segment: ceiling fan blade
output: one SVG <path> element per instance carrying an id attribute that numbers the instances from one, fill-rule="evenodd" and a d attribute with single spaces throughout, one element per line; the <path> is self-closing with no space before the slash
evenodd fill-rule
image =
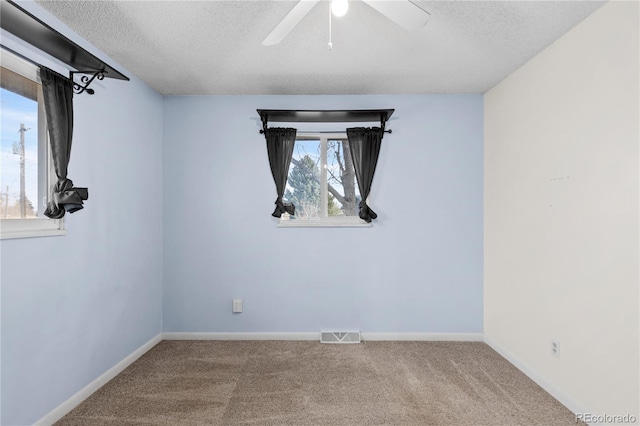
<path id="1" fill-rule="evenodd" d="M 274 45 L 280 43 L 288 34 L 310 11 L 318 2 L 320 0 L 300 0 L 296 5 L 282 20 L 267 37 L 263 40 L 262 45 L 267 46 Z"/>
<path id="2" fill-rule="evenodd" d="M 408 0 L 362 0 L 367 4 L 397 24 L 409 31 L 415 31 L 425 26 L 429 20 L 430 14 L 410 1 Z"/>

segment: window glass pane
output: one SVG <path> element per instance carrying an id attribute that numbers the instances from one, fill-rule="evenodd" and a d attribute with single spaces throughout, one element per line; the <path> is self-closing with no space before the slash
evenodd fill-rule
<path id="1" fill-rule="evenodd" d="M 38 105 L 36 101 L 9 90 L 2 88 L 0 94 L 0 218 L 5 219 L 36 218 L 37 214 L 38 190 Z"/>
<path id="2" fill-rule="evenodd" d="M 348 145 L 348 140 L 329 140 L 327 144 L 327 177 L 328 191 L 327 208 L 328 216 L 357 216 L 361 198 L 355 177 L 355 173 Z"/>
<path id="3" fill-rule="evenodd" d="M 289 170 L 287 185 L 284 198 L 288 202 L 292 202 L 296 208 L 296 215 L 289 218 L 306 220 L 313 219 L 318 219 L 322 216 L 321 203 L 320 169 L 321 165 L 321 144 L 320 140 L 296 140 L 291 164 Z"/>

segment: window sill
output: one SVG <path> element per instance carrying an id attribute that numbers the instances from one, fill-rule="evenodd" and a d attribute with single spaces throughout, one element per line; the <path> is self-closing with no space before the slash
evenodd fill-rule
<path id="1" fill-rule="evenodd" d="M 7 239 L 32 238 L 37 237 L 60 236 L 66 235 L 63 219 L 58 220 L 46 219 L 4 219 L 0 221 L 0 239 L 4 240 Z"/>
<path id="2" fill-rule="evenodd" d="M 12 239 L 27 238 L 41 237 L 58 236 L 63 236 L 67 234 L 67 231 L 63 229 L 52 229 L 50 230 L 34 230 L 12 231 L 5 232 L 3 231 L 0 235 L 0 240 Z"/>
<path id="3" fill-rule="evenodd" d="M 373 225 L 362 220 L 353 221 L 335 220 L 280 220 L 277 227 L 286 228 L 332 228 L 355 227 L 369 228 Z"/>

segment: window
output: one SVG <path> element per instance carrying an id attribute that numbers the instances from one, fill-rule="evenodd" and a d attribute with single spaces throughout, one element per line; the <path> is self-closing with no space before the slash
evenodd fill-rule
<path id="1" fill-rule="evenodd" d="M 370 226 L 358 217 L 361 198 L 352 161 L 347 138 L 345 133 L 318 134 L 300 134 L 296 140 L 283 201 L 294 203 L 296 211 L 295 215 L 283 214 L 280 221 L 280 226 Z"/>
<path id="2" fill-rule="evenodd" d="M 55 178 L 52 169 L 45 114 L 42 98 L 42 88 L 39 82 L 37 67 L 2 49 L 0 67 L 0 208 L 0 234 L 3 239 L 64 234 L 63 221 L 46 218 L 44 214 L 50 190 L 50 184 Z"/>

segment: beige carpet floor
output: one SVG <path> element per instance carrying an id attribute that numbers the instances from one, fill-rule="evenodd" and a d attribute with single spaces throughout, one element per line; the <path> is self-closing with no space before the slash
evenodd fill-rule
<path id="1" fill-rule="evenodd" d="M 60 420 L 56 425 L 348 425 L 509 425 L 576 425 L 572 413 L 484 343 L 476 342 L 367 342 L 359 344 L 335 345 L 312 342 L 163 341 Z"/>

